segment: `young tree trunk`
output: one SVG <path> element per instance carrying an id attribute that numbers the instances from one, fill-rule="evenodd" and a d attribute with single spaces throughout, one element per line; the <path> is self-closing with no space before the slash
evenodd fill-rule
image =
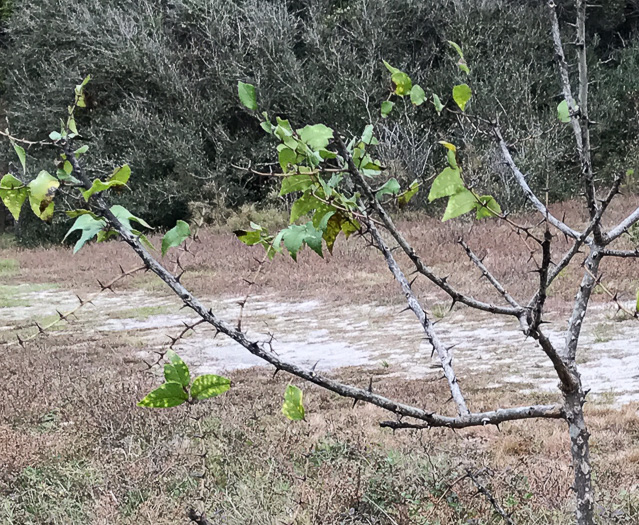
<path id="1" fill-rule="evenodd" d="M 587 429 L 583 412 L 583 405 L 586 400 L 579 380 L 578 388 L 565 395 L 565 408 L 571 442 L 571 451 L 574 473 L 574 489 L 576 496 L 576 525 L 594 525 L 594 498 L 592 489 L 591 468 L 589 453 L 589 439 L 590 435 Z"/>

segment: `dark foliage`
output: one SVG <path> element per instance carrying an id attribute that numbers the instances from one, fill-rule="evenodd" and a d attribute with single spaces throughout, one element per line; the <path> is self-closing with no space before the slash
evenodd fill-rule
<path id="1" fill-rule="evenodd" d="M 453 39 L 463 46 L 472 69 L 473 112 L 492 118 L 498 114 L 535 186 L 542 188 L 548 175 L 552 200 L 573 195 L 576 160 L 567 129 L 557 124 L 554 111 L 560 98 L 543 2 L 495 0 L 409 0 L 400 3 L 389 0 L 238 0 L 120 0 L 111 3 L 100 0 L 0 0 L 0 35 L 5 45 L 0 47 L 0 102 L 16 135 L 42 138 L 57 125 L 69 102 L 73 85 L 90 73 L 94 79 L 88 87 L 88 107 L 77 121 L 91 147 L 90 170 L 94 176 L 111 171 L 114 165 L 128 161 L 133 169 L 133 191 L 118 196 L 122 204 L 161 228 L 187 215 L 189 201 L 208 201 L 232 206 L 263 200 L 273 188 L 267 179 L 249 176 L 231 165 L 273 161 L 272 144 L 249 114 L 240 107 L 235 93 L 237 79 L 257 84 L 262 108 L 301 124 L 321 121 L 345 132 L 359 133 L 371 115 L 376 121 L 389 85 L 382 58 L 407 71 L 417 81 L 449 101 L 451 84 L 466 77 L 455 69 L 454 53 L 446 42 Z M 614 0 L 592 10 L 592 115 L 596 122 L 598 176 L 604 179 L 631 166 L 638 154 L 639 110 L 639 46 L 633 42 L 638 21 L 639 2 Z M 411 118 L 380 122 L 381 155 L 402 183 L 433 176 L 444 159 L 431 145 L 444 138 L 461 144 L 465 172 L 512 209 L 523 204 L 490 143 L 460 131 L 451 115 L 438 118 L 428 103 Z M 4 143 L 0 152 L 0 167 L 14 158 Z M 23 236 L 39 237 L 41 232 L 24 224 Z M 28 154 L 44 160 L 49 153 L 32 149 Z M 561 16 L 573 16 L 567 6 Z"/>

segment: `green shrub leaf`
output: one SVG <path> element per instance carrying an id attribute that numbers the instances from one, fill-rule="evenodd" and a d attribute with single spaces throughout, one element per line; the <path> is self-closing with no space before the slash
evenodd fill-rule
<path id="1" fill-rule="evenodd" d="M 433 104 L 438 114 L 441 114 L 442 109 L 443 111 L 444 106 L 441 102 L 440 98 L 435 94 L 433 94 Z"/>
<path id="2" fill-rule="evenodd" d="M 221 376 L 208 374 L 200 376 L 195 379 L 191 388 L 191 395 L 193 399 L 201 400 L 217 396 L 229 390 L 231 384 L 229 379 Z"/>
<path id="3" fill-rule="evenodd" d="M 400 184 L 395 178 L 391 178 L 376 192 L 375 196 L 378 200 L 385 195 L 397 195 L 401 190 Z"/>
<path id="4" fill-rule="evenodd" d="M 568 104 L 566 100 L 562 100 L 557 107 L 557 115 L 560 122 L 565 123 L 569 123 L 571 118 L 570 116 L 570 112 Z"/>
<path id="5" fill-rule="evenodd" d="M 65 235 L 64 240 L 73 232 L 79 230 L 82 232 L 80 239 L 76 243 L 74 247 L 73 254 L 77 253 L 83 246 L 88 241 L 96 237 L 101 230 L 106 226 L 106 222 L 102 219 L 96 219 L 89 213 L 78 216 L 75 222 Z"/>
<path id="6" fill-rule="evenodd" d="M 301 140 L 315 150 L 319 150 L 327 147 L 334 135 L 332 129 L 322 124 L 317 124 L 315 125 L 308 125 L 301 129 L 297 130 Z"/>
<path id="7" fill-rule="evenodd" d="M 456 85 L 453 89 L 453 98 L 462 111 L 465 111 L 465 108 L 472 96 L 472 91 L 470 87 L 466 84 Z"/>
<path id="8" fill-rule="evenodd" d="M 27 188 L 21 181 L 11 174 L 6 174 L 0 181 L 0 198 L 12 215 L 16 221 L 18 221 L 21 209 L 28 196 L 29 191 Z"/>
<path id="9" fill-rule="evenodd" d="M 241 102 L 244 106 L 250 110 L 255 111 L 258 109 L 256 97 L 256 91 L 254 86 L 250 84 L 244 83 L 240 81 L 238 84 L 238 92 L 239 98 Z"/>
<path id="10" fill-rule="evenodd" d="M 305 410 L 303 404 L 303 394 L 300 388 L 293 385 L 288 385 L 284 395 L 284 402 L 282 408 L 283 414 L 289 419 L 294 421 L 303 420 L 305 416 Z"/>
<path id="11" fill-rule="evenodd" d="M 161 250 L 162 256 L 166 255 L 167 251 L 171 248 L 179 246 L 191 235 L 191 232 L 189 224 L 182 220 L 178 220 L 175 226 L 167 232 L 163 237 Z"/>
<path id="12" fill-rule="evenodd" d="M 490 218 L 500 215 L 502 211 L 500 206 L 494 197 L 490 195 L 484 195 L 479 198 L 477 204 L 477 210 L 476 217 L 477 219 Z"/>
<path id="13" fill-rule="evenodd" d="M 293 192 L 298 191 L 304 191 L 311 187 L 314 182 L 310 175 L 303 174 L 295 175 L 289 176 L 283 179 L 281 187 L 280 196 L 286 195 Z"/>
<path id="14" fill-rule="evenodd" d="M 441 198 L 451 196 L 465 189 L 465 186 L 460 173 L 459 169 L 454 169 L 450 167 L 447 167 L 437 176 L 433 182 L 428 198 L 429 202 Z"/>
<path id="15" fill-rule="evenodd" d="M 170 348 L 166 353 L 166 358 L 169 358 L 169 363 L 165 364 L 164 371 L 165 378 L 167 382 L 175 382 L 180 384 L 185 388 L 189 386 L 191 379 L 189 369 L 185 362 L 181 359 L 177 353 Z"/>
<path id="16" fill-rule="evenodd" d="M 19 159 L 23 169 L 23 174 L 26 174 L 26 154 L 24 148 L 19 145 L 15 143 L 12 143 L 14 149 Z"/>
<path id="17" fill-rule="evenodd" d="M 408 190 L 398 197 L 398 202 L 400 206 L 404 206 L 408 204 L 411 199 L 416 195 L 419 190 L 420 185 L 416 179 L 411 184 L 408 189 Z"/>
<path id="18" fill-rule="evenodd" d="M 34 214 L 45 221 L 50 219 L 53 216 L 54 206 L 53 200 L 60 183 L 57 179 L 45 171 L 41 171 L 36 178 L 28 184 L 29 192 L 29 201 Z"/>
<path id="19" fill-rule="evenodd" d="M 304 244 L 308 246 L 319 255 L 323 257 L 322 248 L 322 231 L 316 228 L 311 221 L 303 225 L 292 225 L 282 231 L 282 240 L 286 248 L 293 259 L 297 261 L 297 254 Z"/>
<path id="20" fill-rule="evenodd" d="M 420 86 L 416 84 L 412 88 L 410 92 L 410 97 L 413 104 L 418 106 L 424 103 L 426 99 L 426 95 L 424 91 Z"/>
<path id="21" fill-rule="evenodd" d="M 392 75 L 391 79 L 395 86 L 395 94 L 401 96 L 407 95 L 411 92 L 412 86 L 412 82 L 409 76 L 405 72 L 398 71 Z"/>
<path id="22" fill-rule="evenodd" d="M 391 112 L 394 106 L 394 103 L 390 101 L 383 101 L 381 105 L 381 114 L 383 118 L 386 118 Z"/>
<path id="23" fill-rule="evenodd" d="M 165 408 L 174 407 L 182 404 L 188 400 L 188 395 L 181 384 L 177 382 L 168 382 L 163 384 L 158 388 L 149 393 L 146 397 L 139 401 L 137 405 L 141 407 L 158 408 Z"/>
<path id="24" fill-rule="evenodd" d="M 442 222 L 455 218 L 476 209 L 478 203 L 475 194 L 467 189 L 463 189 L 463 190 L 453 195 L 449 198 L 446 210 L 442 219 Z"/>

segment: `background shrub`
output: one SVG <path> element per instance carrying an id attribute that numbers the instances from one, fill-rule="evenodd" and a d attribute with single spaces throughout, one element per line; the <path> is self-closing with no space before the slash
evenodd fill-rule
<path id="1" fill-rule="evenodd" d="M 190 201 L 205 201 L 232 207 L 264 201 L 272 188 L 269 179 L 250 176 L 232 165 L 273 162 L 272 145 L 254 120 L 238 106 L 235 89 L 237 79 L 257 84 L 262 108 L 300 124 L 320 121 L 346 132 L 359 132 L 371 116 L 375 119 L 388 88 L 388 76 L 381 59 L 407 71 L 417 81 L 450 100 L 449 85 L 465 76 L 455 68 L 455 56 L 446 41 L 461 43 L 472 69 L 474 90 L 473 112 L 491 119 L 498 114 L 534 187 L 543 188 L 548 175 L 552 200 L 573 196 L 576 156 L 565 139 L 571 130 L 556 123 L 556 106 L 560 98 L 543 4 L 535 2 L 495 0 L 407 0 L 400 4 L 391 0 L 122 0 L 106 3 L 100 0 L 0 0 L 0 106 L 16 135 L 44 138 L 65 111 L 73 85 L 90 72 L 88 107 L 78 121 L 93 153 L 88 167 L 94 176 L 111 171 L 116 163 L 130 162 L 137 191 L 118 195 L 121 203 L 160 228 L 188 216 Z M 639 46 L 635 42 L 639 2 L 614 0 L 592 11 L 592 105 L 599 178 L 606 179 L 636 161 L 639 125 Z M 524 204 L 489 139 L 460 132 L 453 114 L 437 118 L 429 104 L 417 111 L 417 118 L 383 121 L 380 153 L 393 175 L 406 182 L 435 175 L 445 157 L 431 146 L 443 138 L 463 144 L 463 165 L 467 175 L 498 196 L 508 209 Z M 20 229 L 22 238 L 38 239 L 45 235 L 42 226 L 26 225 Z M 5 143 L 0 151 L 0 168 L 14 161 Z M 50 154 L 31 148 L 30 155 L 46 160 Z M 426 192 L 412 205 L 423 207 Z M 561 16 L 573 16 L 567 8 Z"/>

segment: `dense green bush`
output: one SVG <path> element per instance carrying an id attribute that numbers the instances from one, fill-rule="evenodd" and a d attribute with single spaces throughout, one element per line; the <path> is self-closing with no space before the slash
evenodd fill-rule
<path id="1" fill-rule="evenodd" d="M 248 158 L 272 162 L 269 140 L 238 104 L 235 89 L 237 79 L 257 84 L 262 107 L 300 124 L 319 120 L 346 132 L 362 130 L 366 108 L 375 120 L 388 85 L 382 59 L 408 71 L 415 80 L 446 98 L 455 75 L 460 80 L 447 39 L 461 43 L 472 68 L 474 90 L 473 112 L 492 118 L 498 113 L 533 183 L 541 186 L 550 172 L 552 199 L 568 197 L 574 189 L 570 176 L 557 176 L 575 165 L 575 154 L 563 139 L 570 130 L 556 125 L 555 106 L 560 99 L 543 3 L 499 0 L 409 0 L 400 3 L 389 0 L 172 0 L 81 0 L 14 0 L 13 13 L 5 23 L 5 48 L 0 47 L 0 78 L 4 81 L 0 106 L 4 106 L 15 134 L 42 138 L 54 127 L 69 102 L 70 88 L 89 72 L 94 78 L 88 89 L 88 106 L 79 121 L 92 150 L 90 170 L 96 175 L 110 170 L 115 163 L 129 161 L 134 171 L 133 185 L 150 190 L 121 194 L 122 203 L 156 225 L 166 226 L 187 215 L 189 201 L 209 201 L 232 206 L 263 200 L 272 187 L 268 179 L 252 176 L 232 167 Z M 614 0 L 596 13 L 597 31 L 590 40 L 600 62 L 593 62 L 593 114 L 601 123 L 595 128 L 600 143 L 599 176 L 608 177 L 637 155 L 639 45 L 630 45 L 636 24 L 637 3 Z M 395 176 L 407 179 L 431 177 L 444 158 L 430 146 L 445 137 L 464 145 L 465 169 L 512 208 L 523 204 L 519 192 L 510 192 L 509 178 L 490 140 L 460 132 L 452 115 L 436 119 L 431 106 L 419 109 L 417 119 L 380 122 L 381 154 Z M 5 144 L 0 152 L 0 166 L 12 157 Z M 38 237 L 39 233 L 24 224 L 23 235 Z M 45 157 L 48 153 L 31 149 L 30 155 Z"/>

